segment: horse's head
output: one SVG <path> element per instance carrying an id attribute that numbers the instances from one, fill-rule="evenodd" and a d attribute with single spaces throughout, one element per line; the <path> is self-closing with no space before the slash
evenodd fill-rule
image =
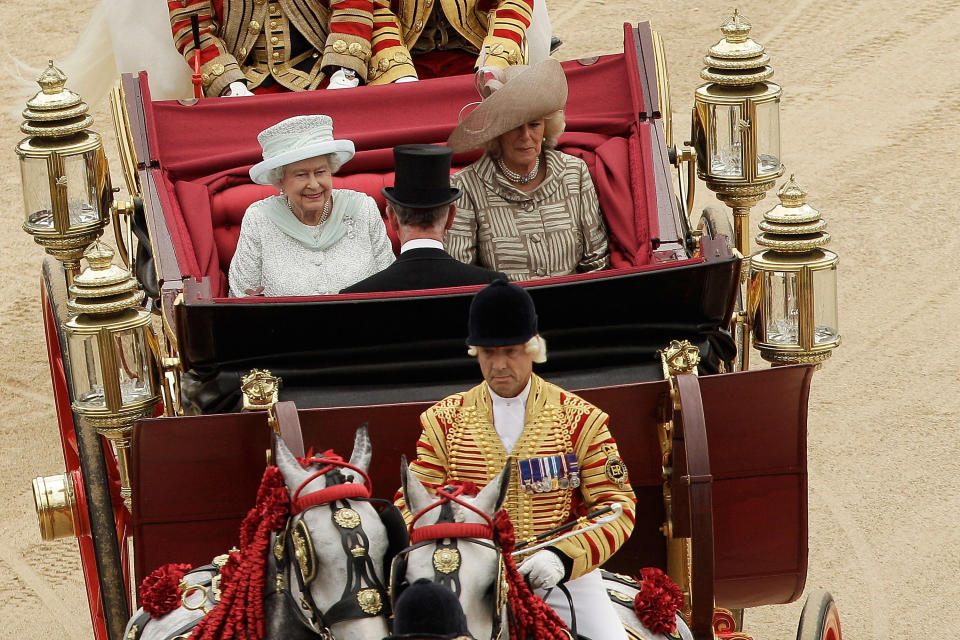
<path id="1" fill-rule="evenodd" d="M 383 585 L 383 560 L 388 546 L 387 531 L 377 512 L 368 499 L 371 494 L 367 474 L 371 458 L 370 440 L 365 426 L 358 429 L 351 458 L 346 464 L 336 456 L 314 456 L 305 468 L 292 454 L 280 438 L 275 438 L 277 463 L 291 496 L 291 517 L 282 540 L 278 540 L 274 548 L 286 547 L 285 562 L 290 569 L 286 572 L 285 585 L 300 606 L 300 579 L 304 582 L 303 599 L 311 604 L 320 621 L 339 639 L 384 637 L 387 633 L 385 618 L 389 605 Z"/>
<path id="2" fill-rule="evenodd" d="M 447 585 L 457 594 L 466 615 L 469 627 L 475 638 L 493 638 L 501 626 L 505 591 L 502 562 L 499 550 L 493 543 L 493 519 L 505 500 L 510 479 L 510 464 L 506 465 L 503 471 L 474 497 L 443 487 L 433 496 L 408 467 L 405 459 L 401 467 L 403 495 L 408 508 L 415 518 L 411 532 L 411 545 L 394 564 L 394 571 L 402 574 L 391 577 L 393 591 L 422 578 Z M 391 597 L 396 598 L 400 594 L 393 592 Z"/>

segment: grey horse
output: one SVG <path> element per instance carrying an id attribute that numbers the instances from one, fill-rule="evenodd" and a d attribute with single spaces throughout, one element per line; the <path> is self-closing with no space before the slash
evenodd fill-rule
<path id="1" fill-rule="evenodd" d="M 271 538 L 267 562 L 264 601 L 264 640 L 334 639 L 339 640 L 364 640 L 387 636 L 388 603 L 384 586 L 383 562 L 388 546 L 387 530 L 375 508 L 367 498 L 341 498 L 325 501 L 322 491 L 336 484 L 362 484 L 364 479 L 354 468 L 367 472 L 371 458 L 371 446 L 366 426 L 356 432 L 352 456 L 347 464 L 302 466 L 278 436 L 275 440 L 276 461 L 290 496 L 298 494 L 305 507 L 301 509 L 292 502 L 291 516 L 278 541 L 276 533 Z M 221 593 L 216 584 L 223 555 L 215 563 L 184 575 L 180 606 L 160 617 L 152 618 L 141 607 L 129 621 L 124 637 L 130 640 L 175 640 L 188 637 L 200 620 L 218 605 Z"/>

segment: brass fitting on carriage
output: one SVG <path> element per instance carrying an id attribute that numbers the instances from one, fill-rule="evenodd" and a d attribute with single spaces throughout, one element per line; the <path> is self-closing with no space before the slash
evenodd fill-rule
<path id="1" fill-rule="evenodd" d="M 670 152 L 670 159 L 677 168 L 679 173 L 682 173 L 684 164 L 686 164 L 686 189 L 683 195 L 683 202 L 688 223 L 691 228 L 693 227 L 692 221 L 690 217 L 693 210 L 696 189 L 697 163 L 697 153 L 695 148 L 691 146 L 691 142 L 687 141 L 681 148 L 671 147 Z M 684 184 L 680 183 L 681 191 Z"/>
<path id="2" fill-rule="evenodd" d="M 282 378 L 272 375 L 270 370 L 252 369 L 248 375 L 241 377 L 241 390 L 243 398 L 243 411 L 268 411 L 278 402 L 280 389 L 282 385 Z M 270 425 L 276 432 L 277 428 L 272 410 L 269 414 Z"/>
<path id="3" fill-rule="evenodd" d="M 664 378 L 670 383 L 670 393 L 669 406 L 665 407 L 658 425 L 658 438 L 662 454 L 663 484 L 663 495 L 665 515 L 665 522 L 661 529 L 667 544 L 667 572 L 684 594 L 684 605 L 681 612 L 688 620 L 691 612 L 692 560 L 690 539 L 685 537 L 675 537 L 673 523 L 673 499 L 671 485 L 673 470 L 672 460 L 674 427 L 673 416 L 681 409 L 679 393 L 676 388 L 676 375 L 697 375 L 700 358 L 698 347 L 686 340 L 680 341 L 674 340 L 665 348 L 658 352 L 661 362 Z"/>
<path id="4" fill-rule="evenodd" d="M 136 209 L 135 203 L 131 200 L 114 200 L 111 206 L 111 218 L 117 250 L 122 263 L 128 269 L 132 268 L 132 218 Z"/>
<path id="5" fill-rule="evenodd" d="M 244 412 L 267 411 L 267 425 L 276 434 L 280 434 L 281 430 L 275 408 L 279 400 L 279 390 L 282 385 L 282 378 L 273 375 L 271 371 L 266 369 L 260 370 L 255 368 L 241 378 L 241 389 Z M 265 451 L 266 463 L 268 467 L 274 464 L 272 448 Z"/>
<path id="6" fill-rule="evenodd" d="M 163 383 L 162 387 L 164 406 L 164 413 L 166 417 L 182 415 L 181 392 L 181 366 L 180 359 L 176 357 L 164 357 L 160 359 L 163 378 Z"/>
<path id="7" fill-rule="evenodd" d="M 164 416 L 168 417 L 183 415 L 181 400 L 181 377 L 182 369 L 180 360 L 177 356 L 176 349 L 167 335 L 164 317 L 158 320 L 155 316 L 146 337 L 148 345 L 159 367 L 160 381 L 159 385 L 163 403 Z M 158 323 L 163 326 L 158 327 Z"/>
<path id="8" fill-rule="evenodd" d="M 81 521 L 73 477 L 69 472 L 50 476 L 34 478 L 32 484 L 36 513 L 42 540 L 48 542 L 64 538 L 88 534 L 89 532 L 81 531 Z"/>
<path id="9" fill-rule="evenodd" d="M 733 363 L 733 371 L 744 371 L 749 370 L 750 362 L 750 348 L 751 322 L 749 312 L 744 310 L 736 310 L 732 313 L 730 325 L 736 343 L 738 356 Z"/>

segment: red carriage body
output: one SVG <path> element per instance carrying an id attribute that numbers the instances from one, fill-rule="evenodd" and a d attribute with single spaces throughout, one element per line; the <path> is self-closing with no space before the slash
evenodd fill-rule
<path id="1" fill-rule="evenodd" d="M 164 324 L 191 384 L 190 401 L 205 415 L 155 418 L 136 424 L 132 453 L 134 579 L 167 562 L 202 563 L 233 545 L 240 519 L 253 501 L 270 436 L 265 413 L 239 413 L 239 377 L 254 367 L 267 367 L 285 379 L 281 399 L 296 400 L 307 447 L 347 449 L 356 425 L 369 421 L 374 448 L 374 494 L 391 499 L 397 487 L 400 454 L 413 455 L 422 410 L 445 395 L 475 385 L 480 375 L 464 348 L 466 308 L 476 287 L 395 293 L 260 299 L 227 298 L 226 275 L 247 205 L 274 190 L 251 184 L 246 170 L 260 158 L 255 134 L 285 117 L 324 112 L 334 117 L 336 137 L 354 140 L 358 154 L 334 179 L 334 186 L 367 192 L 383 207 L 380 187 L 392 185 L 392 146 L 407 143 L 444 143 L 464 105 L 477 99 L 473 78 L 464 76 L 353 90 L 204 100 L 195 103 L 151 102 L 147 75 L 124 76 L 123 85 L 149 237 L 138 263 L 138 276 L 161 310 Z M 684 213 L 675 195 L 659 102 L 651 31 L 646 24 L 625 28 L 625 53 L 563 64 L 570 88 L 560 149 L 587 161 L 610 232 L 611 270 L 524 283 L 535 300 L 552 358 L 539 372 L 606 410 L 638 496 L 637 525 L 632 539 L 611 561 L 609 568 L 635 575 L 642 566 L 667 566 L 666 521 L 676 536 L 693 537 L 695 575 L 708 577 L 708 606 L 745 607 L 793 601 L 802 593 L 806 571 L 806 408 L 812 366 L 723 374 L 736 356 L 729 326 L 740 281 L 740 261 L 721 236 L 692 251 Z M 48 276 L 44 302 L 49 321 L 48 342 L 68 468 L 83 490 L 80 464 L 70 445 L 75 434 L 56 323 L 63 294 Z M 702 406 L 702 414 L 679 415 L 656 353 L 674 339 L 687 339 L 701 349 L 703 375 L 686 393 L 685 407 Z M 81 525 L 79 533 L 97 639 L 111 637 L 98 584 L 108 578 Z M 671 510 L 665 511 L 659 424 L 676 420 Z M 131 535 L 129 516 L 116 493 L 113 508 L 122 550 Z M 473 153 L 454 156 L 458 168 L 479 157 Z"/>

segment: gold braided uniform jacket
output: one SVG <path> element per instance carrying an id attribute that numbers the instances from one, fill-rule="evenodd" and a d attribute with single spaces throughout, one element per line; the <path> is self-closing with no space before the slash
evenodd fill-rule
<path id="1" fill-rule="evenodd" d="M 190 20 L 191 13 L 198 16 L 200 30 L 201 68 L 204 96 L 219 96 L 232 81 L 244 81 L 249 89 L 257 88 L 269 78 L 282 86 L 293 91 L 315 89 L 324 78 L 320 53 L 325 49 L 331 10 L 318 0 L 167 0 L 175 45 L 191 65 L 195 48 Z"/>
<path id="2" fill-rule="evenodd" d="M 527 401 L 525 426 L 510 456 L 515 460 L 575 452 L 579 463 L 581 485 L 578 489 L 560 488 L 550 492 L 527 494 L 514 467 L 504 507 L 513 521 L 518 542 L 548 531 L 573 519 L 616 502 L 623 506 L 622 517 L 596 530 L 572 536 L 553 545 L 572 560 L 571 579 L 576 578 L 603 564 L 627 540 L 634 526 L 636 498 L 628 482 L 621 487 L 606 475 L 606 462 L 610 455 L 618 456 L 615 442 L 608 429 L 609 415 L 577 396 L 533 374 L 530 394 Z M 482 488 L 496 477 L 507 462 L 508 455 L 494 427 L 492 405 L 487 384 L 485 382 L 467 391 L 449 396 L 421 414 L 422 434 L 417 444 L 417 458 L 409 467 L 431 491 L 451 480 L 470 481 Z M 411 518 L 400 495 L 396 501 L 409 522 Z"/>
<path id="3" fill-rule="evenodd" d="M 510 65 L 526 63 L 528 52 L 526 35 L 532 16 L 534 0 L 366 0 L 330 0 L 331 11 L 330 32 L 324 54 L 323 67 L 340 66 L 353 69 L 365 83 L 373 85 L 389 83 L 406 76 L 417 76 L 412 56 L 435 50 L 461 49 L 476 53 L 486 51 L 485 66 L 503 68 Z"/>
<path id="4" fill-rule="evenodd" d="M 387 84 L 405 76 L 417 76 L 410 52 L 467 45 L 471 50 L 487 52 L 486 66 L 502 67 L 527 61 L 526 31 L 532 17 L 533 0 L 167 0 L 175 46 L 191 65 L 195 48 L 189 15 L 195 14 L 199 19 L 203 89 L 205 96 L 219 96 L 232 81 L 243 81 L 253 90 L 269 78 L 291 91 L 315 89 L 327 75 L 340 67 L 352 69 L 366 84 Z"/>

